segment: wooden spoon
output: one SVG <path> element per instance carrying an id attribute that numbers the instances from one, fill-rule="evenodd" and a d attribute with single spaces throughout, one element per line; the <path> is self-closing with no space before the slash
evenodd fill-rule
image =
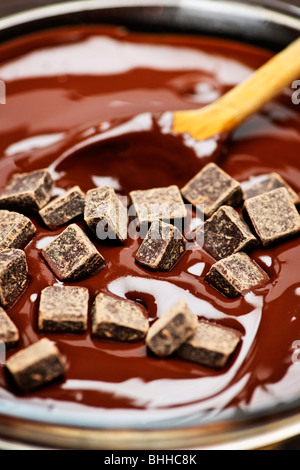
<path id="1" fill-rule="evenodd" d="M 300 78 L 300 37 L 285 49 L 276 55 L 254 73 L 251 77 L 240 84 L 224 95 L 213 103 L 200 109 L 173 112 L 173 131 L 180 133 L 187 133 L 197 140 L 204 140 L 212 137 L 218 134 L 231 131 L 270 100 L 280 93 L 285 87 L 290 85 L 295 79 Z"/>

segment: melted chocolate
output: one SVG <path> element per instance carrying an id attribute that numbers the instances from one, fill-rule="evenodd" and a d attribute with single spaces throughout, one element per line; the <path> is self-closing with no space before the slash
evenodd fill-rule
<path id="1" fill-rule="evenodd" d="M 1 46 L 0 76 L 7 84 L 7 104 L 0 107 L 0 189 L 4 188 L 11 174 L 49 166 L 56 178 L 56 187 L 66 189 L 78 183 L 84 191 L 105 184 L 112 185 L 120 195 L 127 196 L 129 191 L 176 184 L 181 187 L 210 160 L 216 162 L 240 182 L 271 171 L 279 172 L 296 191 L 300 191 L 300 170 L 299 163 L 300 123 L 299 108 L 292 104 L 288 91 L 273 101 L 234 133 L 226 145 L 217 139 L 196 145 L 184 137 L 162 132 L 149 113 L 161 113 L 169 110 L 195 108 L 209 103 L 247 76 L 270 57 L 270 53 L 240 44 L 201 38 L 152 36 L 127 33 L 120 29 L 82 27 L 38 34 Z M 84 411 L 85 420 L 98 409 L 102 410 L 100 426 L 151 426 L 154 422 L 170 423 L 184 416 L 186 425 L 211 410 L 214 417 L 225 409 L 251 411 L 288 402 L 299 395 L 298 365 L 292 362 L 293 342 L 300 339 L 299 295 L 299 239 L 295 238 L 273 247 L 253 250 L 252 257 L 271 277 L 270 284 L 236 300 L 228 300 L 203 281 L 214 260 L 201 249 L 189 250 L 170 273 L 150 273 L 135 263 L 134 256 L 141 241 L 129 239 L 124 247 L 104 244 L 91 237 L 108 264 L 98 275 L 76 284 L 89 288 L 91 301 L 99 291 L 110 292 L 146 305 L 151 322 L 180 298 L 184 298 L 192 310 L 200 316 L 237 329 L 243 333 L 243 343 L 225 370 L 216 371 L 177 359 L 158 359 L 146 350 L 144 342 L 125 344 L 91 339 L 90 335 L 49 335 L 69 359 L 66 379 L 21 398 L 11 387 L 0 367 L 0 396 L 13 405 L 30 404 L 54 411 L 54 419 L 60 420 L 59 412 L 67 409 L 74 414 Z M 52 232 L 43 227 L 40 221 L 34 220 L 38 228 L 37 235 L 25 249 L 31 280 L 26 291 L 8 312 L 21 332 L 20 349 L 41 338 L 36 326 L 39 291 L 58 282 L 40 256 L 40 249 L 63 229 Z"/>

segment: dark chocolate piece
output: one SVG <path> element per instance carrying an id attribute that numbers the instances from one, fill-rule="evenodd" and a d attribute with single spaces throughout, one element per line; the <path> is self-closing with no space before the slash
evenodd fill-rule
<path id="1" fill-rule="evenodd" d="M 11 179 L 0 197 L 0 208 L 6 209 L 10 209 L 22 212 L 23 211 L 38 211 L 48 203 L 51 197 L 51 193 L 54 185 L 51 175 L 47 169 L 43 169 L 27 173 L 13 175 Z"/>
<path id="2" fill-rule="evenodd" d="M 256 287 L 261 286 L 269 280 L 268 276 L 246 253 L 241 252 L 232 255 L 227 258 L 221 260 L 214 264 L 205 278 L 205 281 L 209 283 L 227 297 L 234 298 L 244 294 Z"/>
<path id="3" fill-rule="evenodd" d="M 209 163 L 194 177 L 182 188 L 181 192 L 185 199 L 195 206 L 203 205 L 202 211 L 207 218 L 211 217 L 216 210 L 223 205 L 227 205 L 234 206 L 239 204 L 242 200 L 242 190 L 240 184 L 234 179 L 226 173 L 217 165 L 213 163 Z"/>
<path id="4" fill-rule="evenodd" d="M 158 220 L 152 223 L 146 237 L 143 241 L 138 251 L 135 256 L 137 262 L 144 267 L 152 270 L 165 271 L 170 271 L 181 257 L 185 251 L 186 241 L 178 229 L 174 226 Z"/>
<path id="5" fill-rule="evenodd" d="M 22 292 L 27 284 L 28 270 L 24 251 L 17 249 L 8 249 L 0 252 L 0 304 L 4 307 L 11 306 Z"/>
<path id="6" fill-rule="evenodd" d="M 250 220 L 256 233 L 264 246 L 266 246 L 276 241 L 284 239 L 300 232 L 300 216 L 294 204 L 291 200 L 290 194 L 286 188 L 280 188 L 249 199 L 245 202 L 244 209 Z"/>
<path id="7" fill-rule="evenodd" d="M 1 306 L 0 309 L 0 342 L 4 342 L 7 348 L 13 347 L 17 345 L 19 340 L 19 332 L 16 326 Z"/>
<path id="8" fill-rule="evenodd" d="M 247 225 L 239 216 L 235 209 L 230 206 L 222 206 L 212 217 L 205 222 L 204 227 L 204 248 L 217 260 L 230 256 L 230 255 L 240 251 L 245 251 L 258 243 L 257 239 L 252 233 Z M 203 226 L 196 230 L 197 239 L 199 235 L 197 232 L 203 231 Z"/>
<path id="9" fill-rule="evenodd" d="M 42 250 L 42 255 L 55 275 L 59 280 L 74 281 L 86 278 L 97 273 L 105 265 L 105 260 L 79 226 L 72 224 L 68 227 Z"/>
<path id="10" fill-rule="evenodd" d="M 44 289 L 41 293 L 38 317 L 38 329 L 43 332 L 68 333 L 82 333 L 87 330 L 88 318 L 88 309 L 89 293 L 87 288 L 72 286 L 51 286 Z"/>
<path id="11" fill-rule="evenodd" d="M 127 210 L 117 196 L 113 188 L 107 186 L 103 186 L 95 189 L 89 190 L 86 195 L 84 214 L 84 218 L 87 224 L 100 240 L 119 240 L 123 242 L 127 239 L 127 229 L 128 221 Z"/>
<path id="12" fill-rule="evenodd" d="M 57 347 L 53 342 L 46 338 L 44 338 L 16 353 L 7 360 L 6 367 L 13 378 L 18 388 L 23 392 L 28 392 L 51 382 L 55 379 L 62 376 L 65 372 L 66 368 L 66 360 Z"/>
<path id="13" fill-rule="evenodd" d="M 187 215 L 186 209 L 178 186 L 173 185 L 168 187 L 155 188 L 147 190 L 139 190 L 133 191 L 129 194 L 132 205 L 134 216 L 136 216 L 138 226 L 147 225 L 158 219 L 168 222 L 184 219 Z"/>
<path id="14" fill-rule="evenodd" d="M 47 227 L 53 230 L 60 226 L 64 225 L 76 217 L 82 214 L 84 210 L 85 196 L 79 186 L 74 186 L 62 195 L 56 198 L 40 210 L 39 213 L 43 221 Z"/>
<path id="15" fill-rule="evenodd" d="M 161 316 L 158 320 L 153 323 L 148 332 L 146 339 L 146 343 L 150 350 L 156 355 L 160 357 L 165 357 L 169 356 L 181 346 L 189 337 L 195 333 L 198 323 L 198 317 L 190 310 L 185 301 L 181 299 Z"/>
<path id="16" fill-rule="evenodd" d="M 137 303 L 112 296 L 108 294 L 100 293 L 96 297 L 92 307 L 92 337 L 129 342 L 141 340 L 145 337 L 149 328 L 149 322 L 144 307 Z"/>
<path id="17" fill-rule="evenodd" d="M 269 173 L 271 174 L 262 175 L 253 179 L 253 180 L 242 183 L 242 187 L 244 196 L 244 200 L 272 191 L 281 187 L 285 187 L 288 191 L 290 195 L 291 199 L 294 204 L 299 204 L 300 200 L 299 196 L 283 178 L 279 174 L 275 173 Z"/>
<path id="18" fill-rule="evenodd" d="M 0 210 L 0 251 L 3 250 L 12 248 L 19 249 L 23 249 L 36 233 L 36 228 L 29 218 L 17 212 L 13 212 L 5 210 Z"/>
<path id="19" fill-rule="evenodd" d="M 236 330 L 219 325 L 213 324 L 206 321 L 199 321 L 196 332 L 178 349 L 178 355 L 183 359 L 213 368 L 221 368 L 226 365 L 230 357 L 236 349 L 241 340 L 241 333 Z"/>

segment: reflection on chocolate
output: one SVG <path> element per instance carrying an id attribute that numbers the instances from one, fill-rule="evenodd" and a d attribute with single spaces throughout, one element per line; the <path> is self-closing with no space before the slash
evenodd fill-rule
<path id="1" fill-rule="evenodd" d="M 121 196 L 128 196 L 129 191 L 176 185 L 181 188 L 211 160 L 240 182 L 271 172 L 279 173 L 296 192 L 300 192 L 299 137 L 300 122 L 299 111 L 286 93 L 270 104 L 264 114 L 257 114 L 234 133 L 230 142 L 220 148 L 217 140 L 196 144 L 186 137 L 162 133 L 147 114 L 197 107 L 200 103 L 190 95 L 209 79 L 216 94 L 222 94 L 270 57 L 269 53 L 243 45 L 209 39 L 157 37 L 120 33 L 119 29 L 79 28 L 44 33 L 1 46 L 0 77 L 7 82 L 7 104 L 0 109 L 0 190 L 4 189 L 12 175 L 49 167 L 56 186 L 65 190 L 78 184 L 84 192 L 96 186 L 109 185 Z M 161 360 L 147 353 L 144 340 L 129 345 L 91 338 L 89 332 L 80 335 L 50 334 L 50 339 L 56 342 L 61 353 L 69 359 L 65 380 L 29 394 L 27 400 L 37 400 L 58 409 L 64 400 L 76 410 L 76 404 L 102 408 L 113 415 L 115 408 L 132 409 L 142 414 L 142 423 L 151 418 L 159 406 L 159 419 L 179 413 L 180 406 L 192 405 L 197 411 L 236 406 L 250 411 L 253 407 L 280 403 L 300 394 L 299 369 L 291 361 L 293 341 L 300 339 L 299 294 L 299 238 L 294 238 L 272 247 L 254 249 L 250 256 L 270 275 L 271 283 L 241 298 L 230 300 L 206 284 L 204 278 L 215 260 L 202 249 L 187 251 L 170 273 L 150 273 L 135 263 L 134 257 L 141 240 L 127 239 L 125 246 L 102 243 L 91 234 L 92 241 L 108 265 L 94 276 L 75 284 L 89 289 L 91 302 L 99 292 L 111 293 L 146 305 L 151 323 L 181 297 L 197 315 L 243 332 L 243 342 L 227 369 L 216 371 L 175 358 Z M 30 279 L 28 287 L 8 313 L 20 332 L 20 349 L 42 337 L 37 330 L 38 294 L 46 287 L 57 283 L 56 277 L 40 257 L 40 250 L 63 230 L 50 231 L 33 217 L 37 230 L 36 237 L 25 247 Z M 0 367 L 0 399 L 9 391 L 4 372 Z M 281 124 L 272 120 L 276 109 L 280 109 Z M 125 122 L 117 127 L 106 124 L 117 118 Z M 200 265 L 200 277 L 193 268 Z M 86 231 L 85 222 L 77 224 Z M 94 410 L 87 407 L 84 415 Z M 11 400 L 23 400 L 12 395 Z"/>

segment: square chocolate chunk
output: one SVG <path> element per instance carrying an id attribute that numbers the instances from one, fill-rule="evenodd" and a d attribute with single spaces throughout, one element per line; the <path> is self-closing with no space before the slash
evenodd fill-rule
<path id="1" fill-rule="evenodd" d="M 85 195 L 81 190 L 79 186 L 74 186 L 62 195 L 56 198 L 49 203 L 39 211 L 40 216 L 47 227 L 52 230 L 67 223 L 79 215 L 83 214 L 84 208 Z"/>
<path id="2" fill-rule="evenodd" d="M 0 304 L 4 307 L 11 306 L 23 291 L 27 283 L 28 275 L 28 270 L 24 251 L 17 249 L 8 249 L 0 252 Z"/>
<path id="3" fill-rule="evenodd" d="M 13 175 L 11 179 L 0 197 L 0 208 L 26 212 L 39 211 L 50 200 L 53 187 L 53 181 L 48 169 L 43 169 L 27 173 Z"/>
<path id="4" fill-rule="evenodd" d="M 221 368 L 226 365 L 230 357 L 236 349 L 241 340 L 241 333 L 236 330 L 204 321 L 199 321 L 195 334 L 188 339 L 179 349 L 177 353 L 181 358 L 206 366 L 213 368 Z"/>
<path id="5" fill-rule="evenodd" d="M 225 172 L 217 165 L 213 163 L 209 163 L 194 177 L 182 188 L 181 192 L 185 199 L 195 206 L 203 205 L 203 209 L 202 211 L 207 218 L 211 217 L 216 210 L 223 205 L 227 205 L 234 206 L 239 204 L 242 200 L 242 190 L 239 183 Z"/>
<path id="6" fill-rule="evenodd" d="M 7 360 L 6 365 L 9 372 L 13 378 L 18 388 L 23 392 L 28 392 L 51 382 L 55 379 L 62 376 L 65 372 L 66 368 L 66 360 L 57 347 L 53 342 L 46 338 L 44 338 L 16 353 Z"/>
<path id="7" fill-rule="evenodd" d="M 285 187 L 288 191 L 290 195 L 291 199 L 294 204 L 299 204 L 300 200 L 299 196 L 283 178 L 278 174 L 273 172 L 273 173 L 262 175 L 253 179 L 253 180 L 242 183 L 242 187 L 244 196 L 244 200 L 272 191 L 281 187 Z"/>
<path id="8" fill-rule="evenodd" d="M 235 209 L 230 206 L 223 206 L 214 213 L 212 217 L 205 222 L 204 227 L 204 248 L 217 260 L 230 256 L 230 255 L 240 251 L 245 251 L 258 243 L 257 239 L 252 233 L 247 225 L 239 216 Z M 196 232 L 203 229 L 201 226 Z"/>
<path id="9" fill-rule="evenodd" d="M 152 223 L 146 237 L 143 241 L 138 251 L 135 256 L 137 262 L 144 267 L 151 270 L 166 271 L 170 271 L 175 265 L 185 251 L 186 241 L 178 229 L 174 226 L 158 220 Z"/>
<path id="10" fill-rule="evenodd" d="M 71 224 L 59 235 L 42 250 L 42 255 L 57 278 L 62 281 L 74 281 L 86 278 L 95 274 L 105 265 L 105 260 L 79 226 L 75 224 Z"/>
<path id="11" fill-rule="evenodd" d="M 300 216 L 294 204 L 291 200 L 290 194 L 286 188 L 279 188 L 269 192 L 249 199 L 245 202 L 244 209 L 250 220 L 256 233 L 264 246 L 271 244 L 273 242 L 281 240 L 300 232 Z"/>
<path id="12" fill-rule="evenodd" d="M 145 225 L 149 226 L 149 224 L 158 219 L 168 222 L 184 219 L 187 215 L 186 209 L 179 190 L 178 186 L 173 185 L 168 187 L 155 188 L 147 190 L 139 190 L 133 191 L 129 194 L 132 205 L 131 209 L 132 211 L 131 216 L 135 216 L 137 219 L 137 226 Z"/>
<path id="13" fill-rule="evenodd" d="M 7 348 L 13 347 L 16 346 L 19 340 L 19 332 L 16 326 L 7 314 L 3 309 L 4 308 L 0 307 L 0 342 L 4 342 Z"/>
<path id="14" fill-rule="evenodd" d="M 84 214 L 84 218 L 87 224 L 100 240 L 117 240 L 124 242 L 127 237 L 127 229 L 128 221 L 127 210 L 117 196 L 113 188 L 107 186 L 103 186 L 95 189 L 89 190 L 86 195 Z"/>
<path id="15" fill-rule="evenodd" d="M 19 249 L 23 249 L 36 233 L 36 228 L 29 218 L 17 212 L 13 212 L 5 210 L 0 210 L 0 251 L 5 249 L 14 248 Z"/>
<path id="16" fill-rule="evenodd" d="M 171 355 L 175 351 L 191 336 L 195 333 L 198 323 L 198 317 L 190 310 L 185 301 L 181 299 L 161 316 L 158 320 L 153 323 L 148 332 L 146 339 L 146 343 L 150 350 L 156 355 L 160 357 L 166 357 Z"/>
<path id="17" fill-rule="evenodd" d="M 87 288 L 72 286 L 51 286 L 44 289 L 41 293 L 38 317 L 38 327 L 40 331 L 48 333 L 52 332 L 57 333 L 82 333 L 87 330 L 88 318 L 88 309 L 89 293 Z"/>
<path id="18" fill-rule="evenodd" d="M 245 294 L 254 288 L 264 285 L 269 279 L 268 275 L 246 254 L 242 252 L 231 255 L 227 258 L 221 260 L 214 264 L 205 278 L 205 281 L 209 283 L 227 297 L 234 298 Z"/>
<path id="19" fill-rule="evenodd" d="M 141 305 L 137 303 L 119 298 L 109 294 L 100 293 L 96 297 L 92 309 L 92 336 L 98 338 L 115 340 L 116 341 L 129 342 L 141 340 L 146 336 L 149 326 L 149 324 L 145 308 Z"/>

